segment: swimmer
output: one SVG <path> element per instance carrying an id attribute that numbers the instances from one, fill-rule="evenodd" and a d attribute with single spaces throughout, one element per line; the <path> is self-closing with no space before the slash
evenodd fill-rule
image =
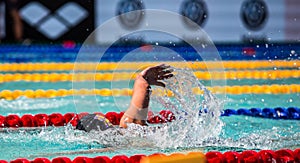
<path id="1" fill-rule="evenodd" d="M 168 65 L 162 64 L 157 66 L 149 67 L 144 70 L 136 77 L 133 88 L 133 93 L 129 108 L 125 112 L 120 121 L 119 128 L 127 128 L 127 124 L 130 123 L 138 124 L 144 126 L 148 125 L 147 124 L 148 108 L 150 99 L 151 89 L 151 85 L 165 87 L 163 80 L 173 77 L 172 71 Z M 80 119 L 75 129 L 83 130 L 87 132 L 94 130 L 99 131 L 103 131 L 110 128 L 115 128 L 103 115 L 95 114 L 88 114 Z"/>
<path id="2" fill-rule="evenodd" d="M 136 77 L 133 88 L 133 93 L 129 108 L 125 112 L 120 121 L 119 128 L 127 128 L 127 124 L 131 123 L 138 124 L 143 126 L 147 126 L 148 107 L 150 99 L 151 91 L 151 85 L 165 87 L 163 80 L 173 77 L 172 70 L 168 65 L 161 64 L 161 65 L 150 67 L 144 70 Z M 108 129 L 112 129 L 116 128 L 102 115 L 98 114 L 89 114 L 82 117 L 78 122 L 76 129 L 81 130 L 88 132 L 95 130 L 96 131 L 103 131 Z M 114 151 L 114 148 L 106 147 L 107 148 L 95 149 L 91 149 L 80 151 L 73 151 L 54 153 L 42 154 L 31 156 L 34 157 L 41 157 L 63 155 L 96 153 L 109 152 Z"/>

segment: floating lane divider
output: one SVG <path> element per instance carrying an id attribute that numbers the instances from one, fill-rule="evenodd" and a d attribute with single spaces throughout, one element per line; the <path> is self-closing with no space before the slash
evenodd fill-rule
<path id="1" fill-rule="evenodd" d="M 300 148 L 293 150 L 289 149 L 269 150 L 262 150 L 258 151 L 250 150 L 246 150 L 242 152 L 228 151 L 223 153 L 216 151 L 210 151 L 205 154 L 201 152 L 173 153 L 168 155 L 163 153 L 155 153 L 150 155 L 138 154 L 130 156 L 122 155 L 116 155 L 111 158 L 106 156 L 88 157 L 80 156 L 76 157 L 72 160 L 67 157 L 57 157 L 50 160 L 47 158 L 36 158 L 33 160 L 29 160 L 24 158 L 20 158 L 10 161 L 10 163 L 100 163 L 138 163 L 226 163 L 269 163 L 273 162 L 282 163 L 300 163 Z M 9 163 L 4 160 L 0 160 L 0 163 Z"/>
<path id="2" fill-rule="evenodd" d="M 249 116 L 266 118 L 277 119 L 285 119 L 296 120 L 300 120 L 300 109 L 296 107 L 291 107 L 285 108 L 281 107 L 278 107 L 274 108 L 262 108 L 264 109 L 258 108 L 253 108 L 249 109 L 241 108 L 236 110 L 234 109 L 225 109 L 221 115 L 222 116 L 241 115 Z"/>
<path id="3" fill-rule="evenodd" d="M 204 62 L 166 62 L 166 64 L 170 64 L 172 66 L 180 68 L 184 68 L 186 67 L 194 69 L 207 69 L 208 66 L 211 69 L 248 69 L 246 70 L 253 69 L 257 69 L 264 68 L 262 69 L 271 68 L 300 68 L 300 60 L 290 60 L 292 61 L 279 60 L 269 61 L 265 60 L 263 61 L 259 60 L 257 61 L 228 61 L 216 62 L 212 61 Z M 61 63 L 55 62 L 49 63 L 8 63 L 0 64 L 0 71 L 12 72 L 19 71 L 17 72 L 28 71 L 70 71 L 74 70 L 75 63 L 71 62 L 66 63 L 62 62 Z M 91 62 L 85 62 L 81 63 L 76 63 L 76 70 L 87 71 L 94 71 L 95 69 L 98 71 L 104 70 L 105 71 L 112 71 L 116 69 L 121 70 L 137 70 L 162 63 L 160 62 L 103 62 L 99 63 Z"/>
<path id="4" fill-rule="evenodd" d="M 86 112 L 78 114 L 74 113 L 68 113 L 64 114 L 58 113 L 53 113 L 49 115 L 45 114 L 38 114 L 34 115 L 28 114 L 22 115 L 21 117 L 17 115 L 10 115 L 4 116 L 0 115 L 0 128 L 16 128 L 23 127 L 27 128 L 34 127 L 57 126 L 64 126 L 70 123 L 72 126 L 76 126 L 80 118 L 89 113 Z M 246 109 L 242 108 L 237 110 L 231 109 L 225 109 L 221 115 L 222 116 L 241 115 L 259 117 L 265 118 L 280 119 L 300 120 L 300 109 L 296 107 L 283 108 L 281 107 L 274 108 L 262 108 L 264 109 L 256 108 Z M 176 119 L 174 113 L 169 110 L 162 110 L 156 115 L 151 111 L 148 112 L 148 117 L 147 122 L 151 124 L 157 124 L 171 122 Z M 118 112 L 112 112 L 102 113 L 98 112 L 94 114 L 99 114 L 106 117 L 113 125 L 119 125 L 121 117 L 123 116 L 124 112 L 116 113 Z M 199 115 L 204 114 L 199 111 Z"/>
<path id="5" fill-rule="evenodd" d="M 4 90 L 0 92 L 0 97 L 9 100 L 13 100 L 18 98 L 22 96 L 29 98 L 49 98 L 58 97 L 82 95 L 88 95 L 111 96 L 131 96 L 133 91 L 129 88 L 117 89 L 110 89 L 104 88 L 102 89 L 68 89 L 70 90 L 64 89 L 55 90 L 53 89 L 45 90 L 41 89 L 35 90 Z M 225 94 L 223 93 L 232 94 L 281 94 L 300 93 L 300 84 L 280 85 L 275 84 L 273 85 L 253 85 L 233 86 L 229 86 L 222 87 L 220 86 L 208 87 L 206 88 L 215 94 Z M 169 90 L 161 89 L 153 89 L 152 94 L 153 95 L 163 96 L 167 96 L 171 97 L 175 95 Z M 203 91 L 197 87 L 192 90 L 194 94 L 203 94 Z"/>
<path id="6" fill-rule="evenodd" d="M 75 81 L 115 81 L 128 80 L 132 80 L 136 77 L 137 73 L 121 72 L 115 72 L 113 73 L 80 73 L 76 74 L 60 73 L 27 73 L 23 74 L 19 73 L 11 74 L 0 74 L 0 83 L 5 82 L 21 81 L 38 82 L 52 82 Z M 215 80 L 222 79 L 273 79 L 296 78 L 300 78 L 300 70 L 266 70 L 264 71 L 230 71 L 220 72 L 216 71 L 212 72 L 199 72 L 201 71 L 194 72 L 195 76 L 199 79 L 204 80 L 217 79 Z"/>

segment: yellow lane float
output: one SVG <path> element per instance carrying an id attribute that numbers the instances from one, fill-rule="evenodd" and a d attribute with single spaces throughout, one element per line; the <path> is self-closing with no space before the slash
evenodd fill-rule
<path id="1" fill-rule="evenodd" d="M 0 74 L 0 83 L 9 82 L 23 81 L 32 82 L 53 82 L 76 81 L 112 81 L 133 80 L 137 74 L 133 72 L 115 72 L 113 73 L 78 73 L 74 74 L 62 73 L 26 73 L 4 74 Z M 251 71 L 225 71 L 224 72 L 218 71 L 214 71 L 210 72 L 206 71 L 197 71 L 193 74 L 199 79 L 204 80 L 218 80 L 227 79 L 231 80 L 240 79 L 268 79 L 272 80 L 276 79 L 295 78 L 300 78 L 300 70 L 267 70 L 261 71 L 255 70 Z"/>
<path id="2" fill-rule="evenodd" d="M 66 96 L 87 95 L 110 96 L 131 96 L 133 91 L 129 88 L 117 89 L 110 89 L 104 88 L 102 89 L 72 89 L 68 90 L 64 89 L 54 90 L 53 89 L 47 90 L 37 89 L 39 90 L 4 90 L 0 92 L 0 97 L 9 100 L 13 100 L 21 96 L 25 96 L 28 98 L 43 98 L 62 97 Z M 220 87 L 222 86 L 207 87 L 212 93 L 219 94 L 277 94 L 281 94 L 300 93 L 300 84 L 282 85 L 275 84 L 273 85 L 250 85 L 234 86 L 230 86 Z M 152 95 L 162 96 L 167 96 L 171 97 L 175 95 L 169 90 L 157 89 L 153 89 Z M 193 88 L 192 92 L 195 94 L 203 94 L 203 91 L 198 88 Z"/>

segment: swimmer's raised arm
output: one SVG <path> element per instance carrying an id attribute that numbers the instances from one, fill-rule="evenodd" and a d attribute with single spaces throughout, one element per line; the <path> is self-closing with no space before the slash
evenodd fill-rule
<path id="1" fill-rule="evenodd" d="M 147 125 L 146 122 L 147 121 L 148 109 L 150 99 L 150 95 L 151 89 L 150 85 L 154 85 L 158 86 L 165 87 L 165 85 L 162 81 L 162 80 L 167 79 L 173 76 L 172 71 L 169 66 L 162 64 L 161 65 L 150 67 L 144 70 L 139 74 L 135 80 L 135 82 L 133 88 L 133 93 L 131 102 L 129 107 L 121 119 L 120 123 L 120 127 L 126 128 L 127 127 L 126 123 L 134 123 L 142 125 Z"/>

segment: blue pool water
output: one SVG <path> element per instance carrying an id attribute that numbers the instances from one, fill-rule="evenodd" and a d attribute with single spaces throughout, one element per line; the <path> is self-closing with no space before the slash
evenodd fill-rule
<path id="1" fill-rule="evenodd" d="M 84 154 L 90 156 L 104 155 L 113 156 L 119 154 L 124 154 L 131 155 L 141 153 L 149 154 L 157 152 L 169 152 L 191 150 L 200 149 L 204 151 L 213 150 L 225 151 L 230 150 L 242 151 L 246 149 L 271 149 L 290 148 L 292 149 L 300 147 L 300 136 L 299 132 L 300 126 L 300 121 L 296 120 L 281 120 L 267 119 L 244 116 L 230 116 L 221 118 L 224 124 L 220 136 L 203 143 L 198 147 L 183 149 L 185 148 L 171 149 L 161 149 L 157 146 L 143 147 L 131 145 L 134 149 L 128 150 L 130 146 L 121 146 L 113 151 L 109 152 L 90 154 Z M 75 131 L 70 127 L 51 128 L 51 127 L 44 130 L 30 131 L 13 131 L 0 133 L 1 145 L 1 159 L 9 160 L 21 157 L 32 159 L 36 157 L 44 157 L 53 158 L 64 155 L 73 158 L 79 155 L 53 154 L 54 153 L 72 151 L 82 151 L 90 149 L 94 149 L 103 148 L 103 146 L 94 142 L 90 142 L 87 135 L 81 132 Z M 49 114 L 55 112 L 63 113 L 72 112 L 76 112 L 72 97 L 65 97 L 63 98 L 41 99 L 31 99 L 21 98 L 14 101 L 9 101 L 1 100 L 1 115 L 16 114 L 18 115 L 44 113 Z M 262 107 L 266 106 L 270 107 L 283 106 L 299 106 L 299 95 L 259 95 L 254 97 L 250 95 L 228 96 L 228 103 L 224 106 L 228 108 L 255 107 Z M 101 102 L 101 106 L 99 111 L 105 113 L 109 111 L 115 111 L 119 112 L 114 103 L 113 97 L 98 97 Z M 128 103 L 130 97 L 119 97 L 124 103 Z M 290 100 L 291 96 L 295 99 L 293 103 Z M 88 99 L 85 99 L 87 104 L 88 107 Z M 261 99 L 265 100 L 263 103 Z"/>
<path id="2" fill-rule="evenodd" d="M 167 137 L 160 137 L 159 133 L 151 133 L 152 137 L 159 136 L 154 139 L 156 143 L 146 141 L 146 144 L 141 144 L 145 139 L 134 137 L 126 137 L 126 141 L 120 140 L 125 138 L 105 133 L 95 135 L 73 130 L 71 126 L 61 127 L 50 127 L 42 129 L 29 131 L 19 130 L 15 131 L 11 130 L 4 130 L 0 132 L 0 159 L 11 160 L 21 157 L 31 159 L 38 157 L 45 157 L 52 158 L 60 156 L 66 156 L 73 158 L 82 154 L 63 154 L 66 152 L 79 152 L 94 149 L 100 149 L 106 146 L 104 142 L 108 142 L 109 146 L 112 146 L 113 150 L 108 152 L 84 154 L 86 156 L 94 156 L 103 155 L 112 156 L 120 154 L 132 155 L 141 153 L 145 154 L 149 154 L 157 152 L 167 152 L 194 150 L 199 150 L 206 151 L 213 150 L 224 151 L 231 150 L 242 151 L 246 149 L 270 149 L 289 148 L 294 149 L 300 147 L 300 120 L 278 120 L 244 116 L 230 116 L 228 117 L 220 117 L 220 123 L 221 130 L 216 135 L 200 141 L 197 139 L 188 139 L 192 142 L 177 142 L 184 145 L 177 147 L 163 146 L 159 141 L 165 142 Z M 73 100 L 79 100 L 85 107 L 93 106 L 93 97 L 87 96 L 81 96 L 74 99 L 73 96 L 42 99 L 30 99 L 25 97 L 21 97 L 15 100 L 10 100 L 0 99 L 0 115 L 18 114 L 17 115 L 44 113 L 48 114 L 55 113 L 59 113 L 78 112 Z M 300 93 L 293 94 L 250 94 L 234 95 L 228 94 L 224 97 L 220 95 L 216 95 L 222 99 L 225 108 L 237 109 L 242 108 L 288 107 L 292 106 L 296 107 L 300 107 Z M 72 82 L 58 82 L 52 83 L 44 82 L 31 82 L 19 81 L 21 82 L 0 83 L 1 90 L 52 89 L 72 89 Z M 130 97 L 125 96 L 113 97 L 96 96 L 99 106 L 97 111 L 105 113 L 111 111 L 119 112 L 125 110 L 129 103 Z M 265 84 L 299 84 L 299 78 L 290 78 L 288 79 L 269 80 L 257 79 L 227 80 L 227 85 L 252 85 L 256 84 L 260 85 Z M 16 59 L 15 54 L 10 53 L 6 58 L 2 56 L 2 62 L 6 62 L 10 61 L 17 62 L 26 62 L 26 60 Z M 111 88 L 111 82 L 95 82 L 95 88 Z M 60 61 L 73 61 L 74 51 L 64 52 L 65 60 Z M 205 132 L 214 135 L 213 128 L 209 128 L 203 133 L 193 133 L 195 137 L 207 136 Z M 122 88 L 127 88 L 131 86 L 124 82 L 120 81 L 115 83 Z M 153 103 L 152 111 L 158 111 L 164 108 L 158 104 Z M 229 52 L 231 48 L 233 54 L 239 47 L 233 48 L 222 47 L 224 51 Z M 62 53 L 58 47 L 56 52 L 52 47 L 53 53 Z M 210 81 L 202 81 L 202 84 L 209 85 Z M 31 57 L 35 58 L 37 53 L 32 53 Z M 11 48 L 17 54 L 22 53 L 15 50 Z M 176 132 L 177 137 L 182 132 Z M 286 46 L 287 52 L 290 47 Z M 11 52 L 6 49 L 5 53 Z M 120 108 L 118 104 L 123 104 Z M 27 51 L 26 54 L 31 53 Z M 28 61 L 31 60 L 29 56 Z"/>
<path id="3" fill-rule="evenodd" d="M 88 154 L 84 155 L 91 156 L 104 155 L 113 156 L 119 154 L 124 154 L 131 155 L 139 153 L 143 153 L 150 154 L 156 152 L 168 152 L 200 149 L 205 151 L 212 150 L 226 151 L 227 150 L 234 150 L 241 151 L 245 149 L 266 149 L 295 148 L 300 147 L 300 135 L 298 132 L 300 128 L 300 121 L 294 120 L 277 120 L 242 116 L 221 117 L 224 125 L 219 136 L 209 141 L 205 142 L 198 147 L 185 149 L 161 149 L 157 146 L 147 147 L 141 147 L 137 146 L 134 150 L 128 150 L 128 146 L 121 146 L 117 149 L 111 152 Z M 72 151 L 82 151 L 90 149 L 96 149 L 104 147 L 94 142 L 87 141 L 87 137 L 83 133 L 75 131 L 69 127 L 64 127 L 60 128 L 50 128 L 43 130 L 27 132 L 23 131 L 11 132 L 0 132 L 1 146 L 1 159 L 11 160 L 15 158 L 24 157 L 28 158 L 43 157 L 54 158 L 62 155 L 53 153 Z M 0 115 L 18 114 L 16 115 L 44 113 L 49 114 L 58 112 L 60 113 L 77 112 L 76 107 L 74 105 L 73 97 L 62 97 L 46 99 L 30 99 L 23 97 L 12 101 L 0 100 Z M 224 108 L 244 108 L 259 107 L 257 108 L 284 106 L 300 106 L 299 94 L 265 95 L 258 95 L 247 94 L 243 95 L 227 95 L 226 102 Z M 105 113 L 111 111 L 119 112 L 124 110 L 119 110 L 115 103 L 116 98 L 121 103 L 128 105 L 131 97 L 108 97 L 98 96 L 99 105 L 99 111 Z M 57 88 L 63 87 L 67 83 L 47 83 L 47 87 L 53 84 Z M 92 97 L 82 97 L 83 102 L 88 107 Z M 38 88 L 40 84 L 32 83 L 28 83 Z M 79 154 L 70 155 L 62 154 L 74 158 Z M 11 85 L 15 84 L 15 87 L 21 83 L 10 83 Z M 154 108 L 154 112 L 160 110 L 159 108 Z"/>

